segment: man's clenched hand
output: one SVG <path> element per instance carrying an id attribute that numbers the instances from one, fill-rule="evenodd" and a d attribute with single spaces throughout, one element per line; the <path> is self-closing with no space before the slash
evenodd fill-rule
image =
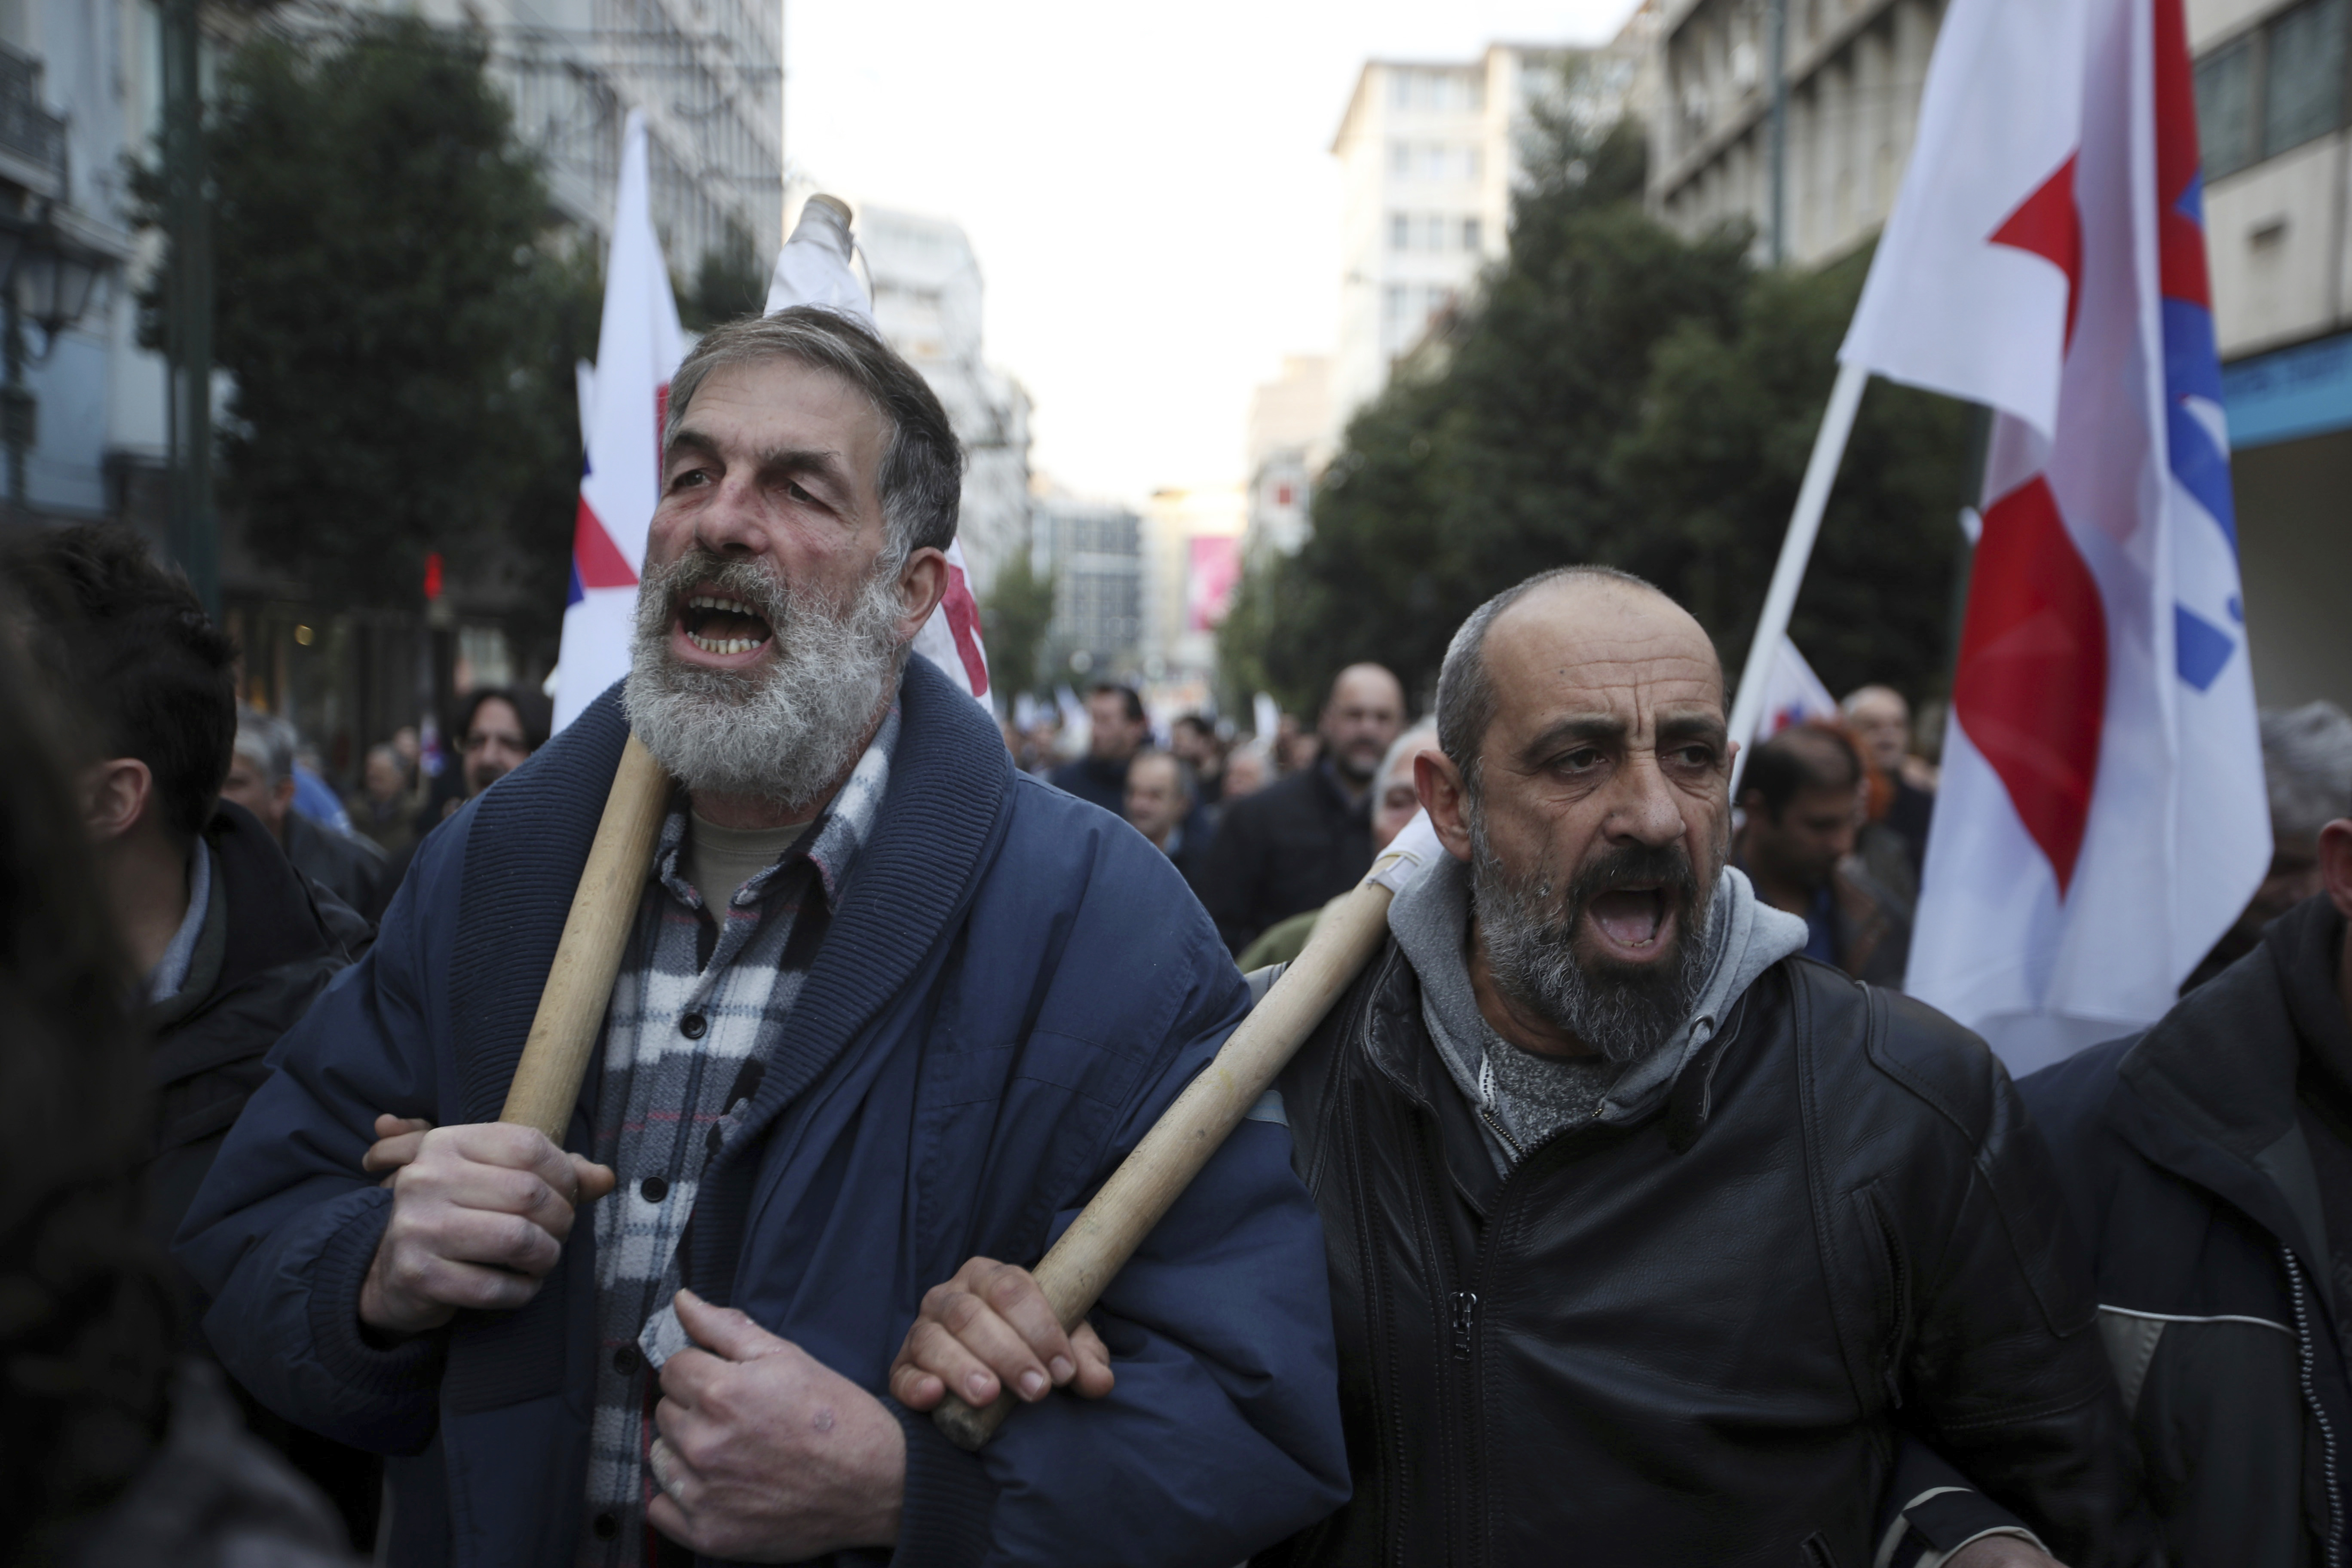
<path id="1" fill-rule="evenodd" d="M 611 1192 L 615 1179 L 610 1169 L 562 1151 L 534 1129 L 483 1122 L 418 1132 L 412 1157 L 392 1173 L 393 1211 L 360 1297 L 362 1322 L 386 1334 L 415 1334 L 446 1323 L 459 1308 L 511 1309 L 529 1301 L 557 1262 L 579 1205 Z"/>
<path id="2" fill-rule="evenodd" d="M 674 1300 L 679 1322 L 698 1346 L 671 1357 L 663 1366 L 651 1468 L 661 1494 L 652 1500 L 647 1518 L 662 1533 L 704 1555 L 735 1562 L 796 1562 L 850 1548 L 895 1544 L 903 1499 L 906 1442 L 898 1422 L 877 1398 L 737 1310 L 718 1308 L 682 1289 Z"/>
<path id="3" fill-rule="evenodd" d="M 986 1405 L 1007 1385 L 1024 1402 L 1035 1403 L 1055 1386 L 1067 1386 L 1086 1397 L 1099 1398 L 1110 1392 L 1115 1381 L 1108 1352 L 1090 1324 L 1066 1334 L 1033 1276 L 1024 1268 L 978 1257 L 966 1263 L 950 1280 L 929 1291 L 888 1374 L 891 1394 L 910 1410 L 926 1411 L 937 1405 L 950 1389 L 972 1406 Z"/>

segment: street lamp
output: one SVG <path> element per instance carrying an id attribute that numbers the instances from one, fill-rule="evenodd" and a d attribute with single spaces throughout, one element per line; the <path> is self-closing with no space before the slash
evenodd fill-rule
<path id="1" fill-rule="evenodd" d="M 5 383 L 0 383 L 0 446 L 5 448 L 8 503 L 12 514 L 21 514 L 26 500 L 26 462 L 28 452 L 37 443 L 37 400 L 23 378 L 27 354 L 23 324 L 27 317 L 43 331 L 42 349 L 32 363 L 46 362 L 59 336 L 85 314 L 108 262 L 68 238 L 59 230 L 49 205 L 45 203 L 37 220 L 0 226 L 0 310 L 5 311 L 0 350 L 5 352 Z"/>

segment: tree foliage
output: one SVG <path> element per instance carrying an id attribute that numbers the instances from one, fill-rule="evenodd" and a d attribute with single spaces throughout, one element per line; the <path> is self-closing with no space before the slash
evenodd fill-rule
<path id="1" fill-rule="evenodd" d="M 696 331 L 763 310 L 769 278 L 761 268 L 751 237 L 730 227 L 725 245 L 703 254 L 692 287 L 676 289 L 683 326 Z"/>
<path id="2" fill-rule="evenodd" d="M 1012 695 L 1040 690 L 1042 684 L 1038 667 L 1055 604 L 1055 579 L 1050 573 L 1042 576 L 1034 573 L 1027 550 L 1017 550 L 998 570 L 984 604 L 981 607 L 983 635 L 991 666 L 992 684 Z"/>
<path id="3" fill-rule="evenodd" d="M 1425 702 L 1454 627 L 1484 598 L 1538 570 L 1575 562 L 1615 564 L 1652 579 L 1695 612 L 1734 668 L 1744 654 L 1834 371 L 1834 351 L 1863 276 L 1859 262 L 1817 274 L 1758 272 L 1736 230 L 1685 241 L 1644 214 L 1643 139 L 1630 124 L 1595 135 L 1563 119 L 1540 126 L 1528 183 L 1516 198 L 1509 253 L 1464 316 L 1399 370 L 1387 392 L 1355 416 L 1313 500 L 1313 533 L 1300 552 L 1250 574 L 1220 637 L 1223 661 L 1306 711 L 1337 668 L 1360 658 L 1388 663 Z M 1874 386 L 1864 403 L 1791 631 L 1834 689 L 1875 678 L 1914 689 L 1934 683 L 1942 663 L 1966 410 L 1924 395 Z"/>
<path id="4" fill-rule="evenodd" d="M 593 348 L 595 267 L 558 231 L 536 160 L 513 136 L 508 102 L 486 76 L 484 40 L 405 16 L 363 20 L 323 49 L 257 32 L 226 62 L 206 133 L 215 198 L 215 363 L 235 383 L 223 423 L 224 500 L 243 517 L 247 545 L 330 605 L 414 605 L 425 554 L 442 552 L 460 583 L 491 570 L 522 574 L 525 601 L 542 599 L 559 615 L 580 457 L 573 359 Z"/>

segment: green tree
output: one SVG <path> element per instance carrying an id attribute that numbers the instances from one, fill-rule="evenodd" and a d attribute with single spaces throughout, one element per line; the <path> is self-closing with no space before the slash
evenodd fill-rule
<path id="1" fill-rule="evenodd" d="M 1034 572 L 1027 550 L 1019 550 L 999 569 L 981 610 L 983 636 L 991 668 L 992 686 L 1001 686 L 1008 696 L 1043 689 L 1038 665 L 1054 612 L 1056 584 L 1053 574 L 1039 575 Z"/>
<path id="2" fill-rule="evenodd" d="M 224 422 L 224 499 L 242 516 L 247 546 L 331 605 L 413 605 L 424 554 L 439 550 L 460 578 L 497 566 L 530 578 L 530 592 L 559 605 L 579 450 L 572 363 L 583 263 L 561 240 L 536 159 L 513 138 L 509 104 L 485 75 L 485 40 L 405 16 L 361 21 L 323 50 L 259 32 L 226 61 L 206 138 L 215 186 L 215 362 L 235 383 Z"/>
<path id="3" fill-rule="evenodd" d="M 761 310 L 765 301 L 769 276 L 761 268 L 751 238 L 739 229 L 730 228 L 725 246 L 704 252 L 692 287 L 677 290 L 682 323 L 695 331 Z"/>
<path id="4" fill-rule="evenodd" d="M 1304 711 L 1339 667 L 1362 658 L 1388 663 L 1425 702 L 1452 631 L 1479 601 L 1533 572 L 1570 562 L 1612 564 L 1642 573 L 1693 608 L 1730 661 L 1743 655 L 1834 369 L 1833 350 L 1859 285 L 1861 263 L 1819 274 L 1759 274 L 1747 260 L 1747 236 L 1732 229 L 1687 242 L 1644 214 L 1643 138 L 1628 124 L 1598 134 L 1559 118 L 1540 126 L 1514 214 L 1508 258 L 1486 279 L 1481 298 L 1353 420 L 1313 500 L 1313 533 L 1298 553 L 1250 576 L 1221 636 L 1221 659 Z M 1963 441 L 1963 411 L 1924 395 L 1878 387 L 1866 400 L 1794 626 L 1798 639 L 1833 685 L 1883 678 L 1916 688 L 1931 681 L 1940 662 Z"/>

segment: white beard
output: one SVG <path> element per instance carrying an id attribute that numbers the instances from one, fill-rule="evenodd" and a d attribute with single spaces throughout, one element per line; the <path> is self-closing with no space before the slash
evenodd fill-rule
<path id="1" fill-rule="evenodd" d="M 896 629 L 903 612 L 895 562 L 886 559 L 846 606 L 835 606 L 821 595 L 782 586 L 761 566 L 697 552 L 648 573 L 642 582 L 624 707 L 633 731 L 657 761 L 691 792 L 749 796 L 792 807 L 811 805 L 851 770 L 892 689 L 904 651 Z M 737 595 L 758 609 L 773 632 L 759 663 L 740 669 L 712 670 L 687 665 L 674 658 L 669 641 L 677 591 L 691 583 Z"/>

